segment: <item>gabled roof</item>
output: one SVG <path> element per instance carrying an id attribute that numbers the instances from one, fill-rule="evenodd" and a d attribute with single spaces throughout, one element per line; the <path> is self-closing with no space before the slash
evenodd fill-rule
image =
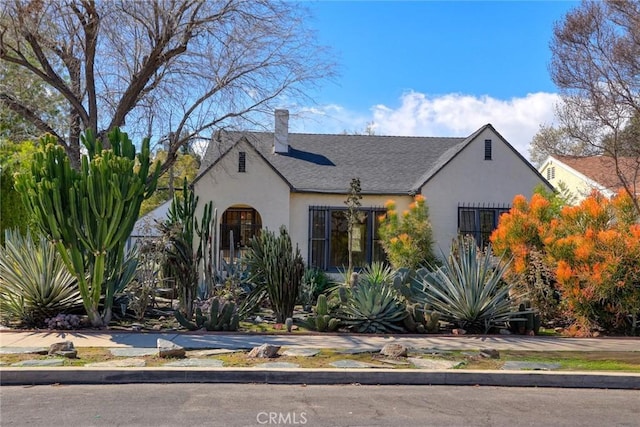
<path id="1" fill-rule="evenodd" d="M 612 157 L 604 156 L 570 156 L 554 155 L 552 157 L 566 165 L 605 188 L 614 192 L 622 188 L 622 182 L 616 172 L 615 162 Z M 621 172 L 628 182 L 633 186 L 635 181 L 635 188 L 636 192 L 640 192 L 640 159 L 628 157 L 619 157 L 618 162 Z"/>
<path id="2" fill-rule="evenodd" d="M 268 132 L 221 132 L 211 141 L 203 159 L 196 182 L 212 168 L 230 149 L 241 141 L 245 139 L 290 187 L 292 191 L 343 194 L 348 190 L 352 178 L 360 178 L 362 194 L 414 194 L 420 191 L 421 187 L 436 174 L 484 130 L 490 128 L 527 164 L 526 160 L 498 134 L 489 123 L 467 137 L 426 137 L 314 134 L 288 133 L 289 151 L 284 154 L 273 154 L 274 133 Z M 539 172 L 529 165 L 538 176 Z"/>

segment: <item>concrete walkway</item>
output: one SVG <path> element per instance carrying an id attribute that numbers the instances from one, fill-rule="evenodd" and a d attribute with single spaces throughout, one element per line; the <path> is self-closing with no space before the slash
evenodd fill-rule
<path id="1" fill-rule="evenodd" d="M 172 383 L 192 383 L 196 382 L 229 383 L 323 384 L 422 385 L 471 385 L 537 387 L 640 389 L 640 374 L 611 372 L 529 371 L 482 371 L 442 369 L 348 369 L 343 368 L 325 369 L 242 368 L 226 367 L 165 367 L 156 368 L 140 367 L 108 368 L 74 367 L 0 367 L 0 385 L 71 384 Z M 388 343 L 399 343 L 414 349 L 460 350 L 479 350 L 486 349 L 535 351 L 640 352 L 640 338 L 597 338 L 593 339 L 571 338 L 509 336 L 411 336 L 405 335 L 385 336 L 329 334 L 304 335 L 300 334 L 265 335 L 229 333 L 187 333 L 79 332 L 21 332 L 0 330 L 0 353 L 9 353 L 25 349 L 46 348 L 52 343 L 70 340 L 77 347 L 104 347 L 116 349 L 156 349 L 158 337 L 169 340 L 187 349 L 247 349 L 266 343 L 287 347 L 325 348 L 349 350 L 362 349 L 378 350 Z"/>
<path id="2" fill-rule="evenodd" d="M 387 343 L 399 343 L 411 348 L 434 348 L 442 350 L 477 350 L 491 348 L 499 350 L 546 351 L 573 351 L 596 352 L 604 351 L 627 352 L 633 351 L 640 352 L 640 338 L 569 338 L 513 336 L 474 336 L 398 335 L 380 336 L 349 334 L 283 334 L 277 335 L 218 333 L 177 333 L 89 332 L 28 332 L 0 331 L 0 349 L 14 347 L 46 347 L 53 343 L 68 340 L 73 341 L 75 347 L 121 347 L 154 348 L 159 337 L 168 340 L 188 349 L 246 349 L 266 343 L 289 347 L 331 348 L 336 349 L 363 348 L 381 349 Z"/>

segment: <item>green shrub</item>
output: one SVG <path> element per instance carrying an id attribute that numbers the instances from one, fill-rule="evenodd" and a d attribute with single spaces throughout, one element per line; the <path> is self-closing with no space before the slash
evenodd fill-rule
<path id="1" fill-rule="evenodd" d="M 82 301 L 74 276 L 69 272 L 53 244 L 47 241 L 43 236 L 34 240 L 28 233 L 25 238 L 16 231 L 5 230 L 5 247 L 0 246 L 0 316 L 3 322 L 10 321 L 19 321 L 29 326 L 40 326 L 46 318 L 72 310 L 82 305 Z"/>

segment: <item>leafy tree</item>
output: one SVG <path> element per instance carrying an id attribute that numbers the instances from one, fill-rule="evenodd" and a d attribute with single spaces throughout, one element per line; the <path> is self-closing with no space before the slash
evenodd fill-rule
<path id="1" fill-rule="evenodd" d="M 150 128 L 157 135 L 171 135 L 164 171 L 168 169 L 180 148 L 195 136 L 217 127 L 259 122 L 263 114 L 269 113 L 285 99 L 289 101 L 305 97 L 305 88 L 334 73 L 324 49 L 317 44 L 313 34 L 305 28 L 306 11 L 295 2 L 264 0 L 234 0 L 212 1 L 203 0 L 149 1 L 116 0 L 112 1 L 78 0 L 65 1 L 15 0 L 4 4 L 0 16 L 0 62 L 18 67 L 20 72 L 42 83 L 44 89 L 64 98 L 67 123 L 65 127 L 51 121 L 12 85 L 0 88 L 0 102 L 7 108 L 23 117 L 42 133 L 49 133 L 65 150 L 76 170 L 80 165 L 80 135 L 85 130 L 93 130 L 107 147 L 109 140 L 103 136 L 111 129 L 125 126 L 132 134 L 151 136 Z"/>
<path id="2" fill-rule="evenodd" d="M 61 146 L 55 144 L 55 137 L 47 135 L 41 141 L 46 151 L 36 153 L 33 159 L 31 173 L 18 175 L 17 189 L 22 194 L 24 202 L 35 215 L 40 231 L 57 245 L 58 252 L 69 270 L 77 280 L 84 307 L 93 327 L 107 326 L 111 318 L 114 297 L 119 288 L 127 284 L 126 276 L 130 278 L 135 268 L 135 262 L 124 262 L 124 246 L 137 218 L 142 200 L 153 192 L 159 171 L 159 164 L 153 169 L 151 164 L 148 139 L 143 141 L 141 151 L 136 157 L 136 149 L 127 134 L 115 129 L 108 134 L 111 149 L 103 149 L 101 142 L 89 130 L 82 139 L 89 153 L 83 157 L 80 170 L 71 169 L 70 161 Z M 100 312 L 101 301 L 104 296 L 103 308 Z"/>
<path id="3" fill-rule="evenodd" d="M 550 65 L 551 77 L 560 90 L 562 103 L 557 107 L 561 130 L 573 144 L 573 148 L 577 147 L 586 151 L 611 157 L 614 161 L 616 173 L 625 191 L 630 197 L 634 207 L 640 213 L 637 184 L 640 173 L 640 145 L 638 119 L 640 112 L 640 64 L 638 60 L 640 49 L 640 26 L 637 21 L 640 14 L 640 0 L 620 1 L 585 1 L 577 8 L 569 12 L 562 21 L 556 25 L 551 43 L 552 61 Z"/>
<path id="4" fill-rule="evenodd" d="M 392 266 L 397 269 L 402 267 L 414 269 L 424 265 L 436 266 L 437 260 L 433 252 L 433 233 L 429 219 L 428 208 L 425 199 L 422 195 L 416 195 L 408 210 L 404 211 L 401 216 L 397 214 L 395 201 L 389 200 L 385 205 L 387 212 L 381 219 L 379 233 L 383 248 Z"/>
<path id="5" fill-rule="evenodd" d="M 4 139 L 0 139 L 0 243 L 4 243 L 5 230 L 17 229 L 24 235 L 30 227 L 33 220 L 27 208 L 22 202 L 21 196 L 14 188 L 15 183 L 14 174 L 28 171 L 33 155 L 37 149 L 37 145 L 30 141 L 26 141 L 19 143 L 15 143 L 9 140 Z"/>
<path id="6" fill-rule="evenodd" d="M 197 158 L 191 153 L 181 153 L 177 155 L 176 160 L 172 167 L 173 172 L 165 174 L 159 177 L 156 191 L 147 199 L 143 201 L 140 211 L 141 216 L 156 208 L 163 203 L 173 198 L 172 189 L 173 184 L 170 185 L 170 178 L 178 182 L 182 182 L 186 179 L 188 182 L 192 182 L 195 178 L 197 174 L 199 166 Z M 162 150 L 156 153 L 154 160 L 161 163 L 165 162 L 167 158 L 167 152 Z"/>

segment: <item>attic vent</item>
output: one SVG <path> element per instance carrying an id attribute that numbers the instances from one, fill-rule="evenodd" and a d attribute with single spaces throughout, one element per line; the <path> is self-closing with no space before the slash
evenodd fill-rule
<path id="1" fill-rule="evenodd" d="M 238 167 L 238 172 L 242 173 L 246 172 L 246 152 L 239 152 Z"/>
<path id="2" fill-rule="evenodd" d="M 492 160 L 492 141 L 491 139 L 487 139 L 483 142 L 485 143 L 484 152 L 484 159 L 487 160 Z"/>
<path id="3" fill-rule="evenodd" d="M 547 169 L 547 180 L 550 180 L 555 179 L 555 167 L 551 166 L 550 165 Z"/>

